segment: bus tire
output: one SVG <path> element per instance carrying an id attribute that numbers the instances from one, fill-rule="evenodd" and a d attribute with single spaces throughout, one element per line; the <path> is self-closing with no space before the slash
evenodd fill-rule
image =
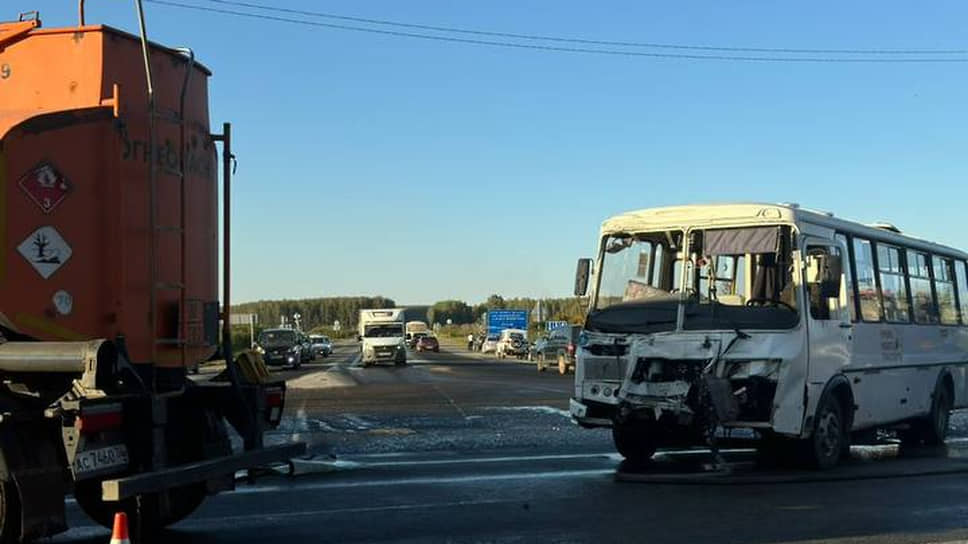
<path id="1" fill-rule="evenodd" d="M 931 411 L 927 419 L 920 421 L 918 425 L 924 445 L 933 446 L 943 445 L 947 436 L 950 416 L 953 405 L 952 394 L 946 382 L 943 378 L 938 384 L 932 398 Z"/>
<path id="2" fill-rule="evenodd" d="M 849 449 L 849 442 L 847 428 L 847 420 L 842 402 L 835 393 L 829 392 L 824 394 L 818 407 L 815 419 L 813 432 L 803 445 L 807 463 L 814 468 L 823 470 L 835 467 Z"/>
<path id="3" fill-rule="evenodd" d="M 640 423 L 630 422 L 619 423 L 615 422 L 612 427 L 613 440 L 617 451 L 632 465 L 643 465 L 648 464 L 655 453 L 657 447 L 655 441 L 651 435 L 649 425 Z"/>

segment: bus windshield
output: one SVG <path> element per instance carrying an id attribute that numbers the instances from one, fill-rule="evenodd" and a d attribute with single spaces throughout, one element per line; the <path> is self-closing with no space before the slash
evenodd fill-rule
<path id="1" fill-rule="evenodd" d="M 792 254 L 793 240 L 790 227 L 782 226 L 766 226 L 726 229 L 711 229 L 691 232 L 690 257 L 692 274 L 687 280 L 683 328 L 689 330 L 734 329 L 777 329 L 794 327 L 798 321 L 797 299 L 794 288 Z"/>
<path id="2" fill-rule="evenodd" d="M 598 275 L 599 281 L 592 309 L 586 321 L 586 328 L 602 332 L 657 332 L 675 329 L 682 269 L 680 257 L 683 235 L 682 231 L 661 231 L 663 232 L 630 234 L 622 233 L 612 235 L 603 240 L 601 266 Z"/>
<path id="3" fill-rule="evenodd" d="M 760 227 L 691 231 L 689 255 L 684 257 L 682 231 L 612 235 L 604 239 L 597 292 L 585 326 L 590 330 L 602 332 L 645 333 L 676 330 L 679 304 L 685 305 L 683 328 L 688 330 L 753 329 L 791 328 L 797 324 L 799 315 L 792 277 L 792 237 L 790 228 L 783 226 Z"/>

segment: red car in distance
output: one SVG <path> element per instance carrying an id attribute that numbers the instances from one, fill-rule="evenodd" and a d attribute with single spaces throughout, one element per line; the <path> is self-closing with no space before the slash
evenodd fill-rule
<path id="1" fill-rule="evenodd" d="M 422 336 L 417 340 L 415 348 L 417 352 L 428 351 L 439 352 L 439 343 L 436 337 L 430 336 Z"/>

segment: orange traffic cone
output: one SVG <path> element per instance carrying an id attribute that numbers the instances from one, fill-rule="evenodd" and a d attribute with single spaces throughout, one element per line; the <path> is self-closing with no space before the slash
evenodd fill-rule
<path id="1" fill-rule="evenodd" d="M 115 514 L 111 539 L 110 544 L 130 544 L 128 529 L 128 521 L 126 513 L 122 512 L 119 512 Z"/>

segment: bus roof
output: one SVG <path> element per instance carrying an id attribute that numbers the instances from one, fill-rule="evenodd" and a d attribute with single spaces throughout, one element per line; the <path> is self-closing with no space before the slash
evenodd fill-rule
<path id="1" fill-rule="evenodd" d="M 609 218 L 602 223 L 601 236 L 623 232 L 640 232 L 684 229 L 688 227 L 699 227 L 710 228 L 784 223 L 789 224 L 807 223 L 862 237 L 967 259 L 968 253 L 951 247 L 890 230 L 885 223 L 875 226 L 836 217 L 831 213 L 803 208 L 796 204 L 752 203 L 717 203 L 650 208 L 626 212 Z"/>

